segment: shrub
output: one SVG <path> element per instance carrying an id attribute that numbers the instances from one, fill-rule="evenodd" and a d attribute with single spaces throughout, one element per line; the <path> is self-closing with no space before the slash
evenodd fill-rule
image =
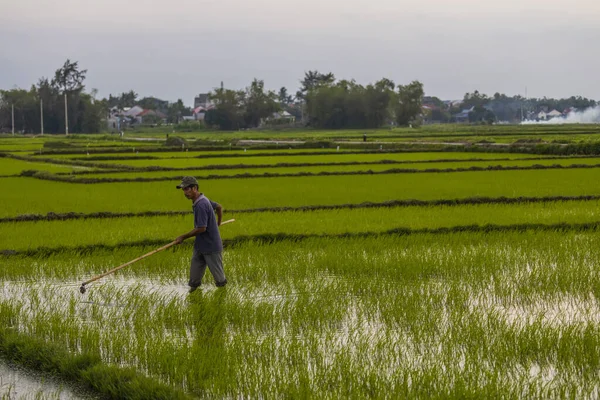
<path id="1" fill-rule="evenodd" d="M 187 141 L 184 139 L 180 137 L 174 136 L 169 136 L 165 142 L 165 146 L 174 147 L 180 147 L 183 145 L 187 145 Z"/>

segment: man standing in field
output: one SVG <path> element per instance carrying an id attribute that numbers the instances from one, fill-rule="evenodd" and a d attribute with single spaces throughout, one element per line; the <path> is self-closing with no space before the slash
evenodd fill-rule
<path id="1" fill-rule="evenodd" d="M 224 287 L 227 283 L 222 264 L 222 253 L 223 247 L 218 227 L 221 223 L 222 219 L 222 207 L 217 203 L 210 200 L 198 191 L 198 182 L 194 177 L 188 176 L 182 178 L 181 183 L 175 187 L 183 190 L 185 197 L 191 200 L 193 204 L 194 222 L 194 229 L 187 233 L 177 237 L 175 241 L 179 244 L 188 238 L 195 237 L 194 249 L 191 261 L 189 287 L 190 285 L 190 293 L 196 290 L 200 285 L 207 266 L 215 279 L 216 287 Z"/>

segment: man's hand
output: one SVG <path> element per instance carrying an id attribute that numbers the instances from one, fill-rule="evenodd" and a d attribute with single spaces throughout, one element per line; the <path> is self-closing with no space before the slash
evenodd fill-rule
<path id="1" fill-rule="evenodd" d="M 180 244 L 185 240 L 188 238 L 197 236 L 197 235 L 206 231 L 206 227 L 202 227 L 200 228 L 196 228 L 187 233 L 180 236 L 175 239 L 176 244 Z"/>

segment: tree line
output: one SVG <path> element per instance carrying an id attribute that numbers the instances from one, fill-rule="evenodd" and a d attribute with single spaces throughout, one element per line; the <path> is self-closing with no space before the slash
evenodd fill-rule
<path id="1" fill-rule="evenodd" d="M 595 107 L 600 104 L 595 100 L 579 96 L 572 96 L 567 98 L 557 99 L 544 97 L 540 98 L 527 98 L 520 95 L 510 96 L 496 92 L 493 96 L 489 96 L 476 90 L 471 93 L 466 93 L 461 101 L 457 104 L 445 102 L 436 97 L 426 96 L 423 101 L 426 106 L 424 113 L 425 120 L 439 122 L 456 122 L 455 115 L 464 110 L 471 110 L 468 115 L 468 123 L 489 123 L 504 121 L 513 123 L 528 119 L 535 119 L 538 112 L 556 110 L 562 112 L 569 109 L 581 111 L 591 107 Z"/>
<path id="2" fill-rule="evenodd" d="M 361 85 L 352 80 L 336 80 L 334 73 L 321 73 L 317 71 L 308 71 L 300 82 L 301 86 L 293 99 L 283 86 L 278 93 L 264 90 L 264 81 L 255 79 L 245 90 L 216 89 L 208 95 L 215 108 L 208 111 L 205 118 L 206 124 L 226 130 L 258 127 L 277 112 L 284 111 L 301 120 L 302 125 L 324 129 L 365 128 L 376 128 L 387 125 L 396 124 L 405 126 L 418 121 L 424 92 L 422 83 L 415 81 L 405 86 L 400 85 L 396 86 L 393 81 L 385 78 L 366 86 Z"/>
<path id="3" fill-rule="evenodd" d="M 354 80 L 338 79 L 330 72 L 308 71 L 300 81 L 299 90 L 292 96 L 284 86 L 277 92 L 265 89 L 264 80 L 255 79 L 245 88 L 236 90 L 220 87 L 209 93 L 211 105 L 200 122 L 196 122 L 193 128 L 210 128 L 224 130 L 250 129 L 277 122 L 277 115 L 285 112 L 295 119 L 296 125 L 322 129 L 371 128 L 394 125 L 401 126 L 417 125 L 423 122 L 456 122 L 456 115 L 465 109 L 469 109 L 468 122 L 474 123 L 503 121 L 516 122 L 525 119 L 542 109 L 563 111 L 569 108 L 583 109 L 598 105 L 596 101 L 578 96 L 562 99 L 534 99 L 497 93 L 491 96 L 478 92 L 466 93 L 461 102 L 450 103 L 433 96 L 425 96 L 422 82 L 413 81 L 405 85 L 398 85 L 386 77 L 363 86 Z M 161 112 L 144 117 L 144 123 L 159 124 L 163 123 L 178 124 L 187 116 L 192 116 L 192 108 L 186 107 L 181 99 L 171 102 L 153 97 L 140 97 L 132 90 L 97 100 L 97 90 L 86 91 L 84 83 L 88 71 L 79 67 L 78 62 L 67 61 L 49 78 L 43 77 L 28 90 L 22 89 L 0 90 L 0 132 L 9 132 L 13 127 L 13 114 L 15 131 L 27 133 L 96 133 L 108 129 L 107 120 L 111 113 L 135 106 Z M 287 123 L 293 119 L 285 117 Z"/>
<path id="4" fill-rule="evenodd" d="M 88 71 L 79 68 L 78 63 L 67 60 L 61 68 L 57 69 L 54 75 L 51 79 L 43 77 L 28 90 L 22 89 L 0 90 L 0 130 L 5 132 L 12 128 L 13 110 L 15 130 L 24 133 L 58 133 L 73 132 L 99 132 L 103 126 L 104 112 L 102 104 L 95 99 L 96 91 L 85 92 L 84 80 Z M 43 117 L 43 131 L 42 128 L 42 115 Z"/>
<path id="5" fill-rule="evenodd" d="M 391 124 L 405 125 L 416 123 L 420 114 L 423 95 L 423 85 L 416 80 L 405 86 L 397 85 L 385 78 L 364 87 L 353 80 L 337 80 L 333 74 L 308 71 L 300 82 L 300 88 L 293 97 L 284 86 L 277 92 L 266 90 L 263 80 L 254 79 L 247 88 L 237 90 L 218 88 L 208 94 L 212 104 L 201 123 L 206 127 L 227 130 L 255 128 L 275 118 L 275 113 L 285 111 L 295 118 L 300 126 L 331 129 L 352 128 L 375 128 Z M 0 132 L 9 132 L 13 127 L 13 115 L 15 131 L 25 133 L 96 133 L 107 129 L 107 120 L 112 112 L 135 106 L 160 112 L 165 117 L 151 116 L 144 122 L 177 124 L 186 116 L 192 115 L 192 109 L 185 106 L 181 99 L 173 103 L 152 97 L 138 98 L 138 94 L 132 90 L 116 95 L 110 94 L 108 98 L 98 99 L 96 89 L 87 92 L 84 84 L 88 70 L 80 68 L 78 62 L 67 60 L 54 74 L 51 79 L 43 77 L 28 90 L 22 89 L 0 90 Z"/>

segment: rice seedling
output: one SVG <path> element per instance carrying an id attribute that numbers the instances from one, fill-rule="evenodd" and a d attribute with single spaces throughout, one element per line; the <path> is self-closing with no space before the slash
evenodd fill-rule
<path id="1" fill-rule="evenodd" d="M 315 176 L 305 177 L 236 179 L 200 181 L 200 189 L 212 199 L 221 203 L 228 209 L 238 209 L 281 206 L 298 206 L 320 204 L 334 204 L 387 201 L 401 199 L 452 199 L 481 196 L 497 197 L 542 196 L 560 195 L 567 196 L 600 194 L 600 189 L 588 183 L 598 180 L 600 169 L 558 169 L 554 170 L 486 171 L 471 172 L 341 176 Z M 110 211 L 114 212 L 176 210 L 189 210 L 189 206 L 169 182 L 137 182 L 90 184 L 86 185 L 44 181 L 31 178 L 20 177 L 16 178 L 0 178 L 0 184 L 4 189 L 0 195 L 0 200 L 4 206 L 0 212 L 1 217 L 28 213 L 67 212 L 87 212 Z M 51 199 L 38 193 L 52 193 Z"/>
<path id="2" fill-rule="evenodd" d="M 251 242 L 226 250 L 224 263 L 232 285 L 221 291 L 208 284 L 192 295 L 185 294 L 187 251 L 170 254 L 172 260 L 145 259 L 143 268 L 127 270 L 94 287 L 83 299 L 56 271 L 69 270 L 69 277 L 81 278 L 90 267 L 80 255 L 68 252 L 49 258 L 43 270 L 54 274 L 42 283 L 30 281 L 40 276 L 41 268 L 21 268 L 22 279 L 3 279 L 0 320 L 22 335 L 31 335 L 51 343 L 61 342 L 71 353 L 90 352 L 108 365 L 131 367 L 161 382 L 200 397 L 318 397 L 322 398 L 395 396 L 406 397 L 533 397 L 562 398 L 566 392 L 578 397 L 593 397 L 598 385 L 598 326 L 600 277 L 595 253 L 600 241 L 595 233 L 525 231 L 506 234 L 459 234 L 343 239 L 318 239 L 270 244 Z M 108 262 L 130 250 L 93 253 L 90 262 Z M 21 258 L 23 264 L 32 260 Z"/>
<path id="3" fill-rule="evenodd" d="M 0 176 L 18 175 L 24 170 L 33 170 L 46 171 L 54 173 L 71 172 L 75 169 L 69 166 L 39 162 L 31 162 L 8 158 L 0 157 Z M 80 170 L 84 168 L 75 168 Z"/>
<path id="4" fill-rule="evenodd" d="M 236 222 L 220 229 L 227 244 L 223 259 L 229 283 L 225 289 L 216 289 L 209 273 L 198 291 L 186 293 L 191 243 L 173 247 L 91 284 L 86 295 L 79 294 L 79 283 L 156 248 L 191 228 L 190 205 L 170 181 L 85 184 L 55 182 L 25 177 L 0 178 L 0 217 L 53 213 L 107 213 L 87 219 L 0 222 L 0 251 L 0 262 L 0 358 L 77 383 L 107 397 L 148 398 L 420 398 L 596 398 L 600 389 L 600 278 L 597 198 L 544 201 L 545 196 L 598 196 L 598 169 L 572 169 L 200 180 L 200 190 L 223 205 Z M 162 152 L 113 156 L 109 151 L 118 144 L 82 136 L 73 139 L 73 150 L 80 159 L 82 145 L 105 147 L 111 164 L 182 166 L 248 163 L 270 167 L 248 168 L 247 172 L 377 169 L 380 165 L 340 166 L 328 165 L 272 167 L 277 163 L 402 160 L 415 169 L 435 166 L 597 164 L 594 158 L 523 159 L 529 155 L 452 153 L 345 154 L 323 149 L 322 154 L 305 154 L 300 150 L 230 151 L 198 153 Z M 376 131 L 368 133 L 393 140 L 440 140 L 561 135 L 569 137 L 596 132 L 596 126 L 564 128 L 510 127 Z M 353 140 L 363 131 L 327 132 L 283 132 L 281 137 Z M 361 203 L 411 199 L 449 201 L 443 205 L 350 208 Z M 113 213 L 141 213 L 145 211 L 182 211 L 178 214 L 114 218 Z M 218 133 L 220 139 L 269 136 L 261 132 Z M 494 198 L 480 204 L 452 204 L 452 200 L 486 197 Z M 282 210 L 277 208 L 314 206 L 344 206 L 340 209 Z M 5 171 L 17 170 L 25 160 L 6 160 Z M 0 138 L 0 148 L 18 150 L 8 138 Z M 134 171 L 113 176 L 152 176 L 156 173 Z M 211 174 L 228 174 L 235 169 L 211 170 Z M 531 196 L 532 202 L 505 200 Z M 51 158 L 43 166 L 53 169 Z M 56 161 L 73 157 L 56 155 Z M 12 395 L 15 385 L 6 386 Z"/>
<path id="5" fill-rule="evenodd" d="M 380 233 L 399 228 L 414 230 L 494 225 L 505 226 L 542 224 L 551 225 L 560 224 L 582 224 L 600 221 L 599 200 L 591 201 L 580 201 L 513 204 L 496 204 L 379 208 L 367 208 L 301 211 L 242 213 L 225 213 L 236 218 L 236 223 L 221 227 L 221 236 L 225 239 L 234 239 L 241 236 L 248 237 L 273 234 L 288 234 L 337 235 L 356 232 L 358 220 L 360 222 L 360 232 Z M 61 220 L 51 221 L 23 221 L 0 224 L 3 235 L 0 241 L 0 250 L 32 250 L 46 248 L 91 246 L 98 245 L 114 246 L 149 241 L 167 243 L 190 228 L 193 220 L 190 215 L 145 216 L 126 218 Z"/>
<path id="6" fill-rule="evenodd" d="M 86 172 L 83 178 L 120 179 L 178 177 L 184 175 L 190 175 L 198 177 L 221 176 L 229 176 L 245 174 L 259 175 L 264 174 L 297 174 L 308 173 L 317 174 L 323 172 L 387 171 L 391 169 L 408 170 L 430 170 L 435 169 L 440 170 L 473 168 L 504 167 L 560 166 L 569 167 L 574 165 L 581 166 L 593 166 L 600 165 L 600 158 L 570 158 L 562 159 L 551 158 L 553 159 L 509 160 L 483 160 L 459 162 L 448 161 L 444 162 L 415 162 L 396 164 L 389 162 L 374 164 L 368 163 L 364 164 L 342 165 L 330 164 L 313 166 L 309 165 L 297 166 L 291 165 L 275 165 L 256 168 L 253 164 L 240 168 L 219 168 L 215 165 L 208 165 L 203 168 L 193 169 L 182 169 L 151 171 L 103 171 L 95 173 Z"/>
<path id="7" fill-rule="evenodd" d="M 498 154 L 477 154 L 476 157 L 472 154 L 468 153 L 392 153 L 346 154 L 342 152 L 323 155 L 308 155 L 249 157 L 243 157 L 243 164 L 267 164 L 290 163 L 316 163 L 339 162 L 369 162 L 385 160 L 412 161 L 420 161 L 442 159 L 460 159 L 479 158 L 480 155 L 484 158 L 500 158 Z M 219 165 L 238 164 L 242 163 L 240 158 L 200 158 L 189 159 L 167 159 L 145 160 L 107 160 L 106 163 L 111 164 L 119 164 L 137 167 L 157 166 L 162 167 L 171 167 L 178 168 L 211 165 Z M 508 156 L 515 159 L 528 157 L 527 155 L 511 154 Z"/>

